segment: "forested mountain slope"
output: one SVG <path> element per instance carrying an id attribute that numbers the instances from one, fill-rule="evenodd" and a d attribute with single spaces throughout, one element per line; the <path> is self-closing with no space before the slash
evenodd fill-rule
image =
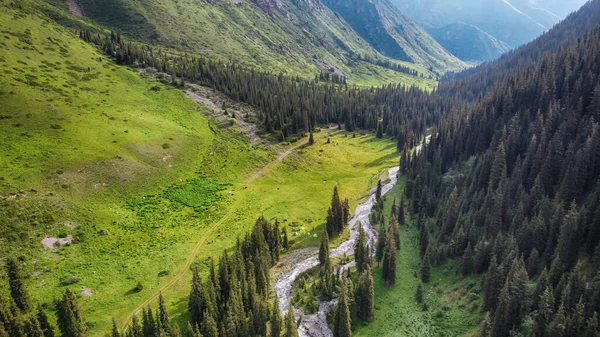
<path id="1" fill-rule="evenodd" d="M 524 46 L 503 56 L 499 59 L 448 77 L 440 83 L 438 91 L 446 95 L 457 96 L 470 100 L 476 99 L 490 90 L 503 79 L 518 71 L 533 67 L 536 63 L 545 53 L 554 51 L 575 40 L 584 32 L 600 24 L 600 1 L 592 0 L 587 3 L 579 10 L 573 13 L 549 31 L 535 40 Z"/>
<path id="2" fill-rule="evenodd" d="M 273 72 L 281 71 L 289 75 L 300 74 L 309 78 L 322 71 L 329 71 L 349 77 L 371 76 L 376 77 L 378 73 L 385 73 L 386 69 L 374 65 L 389 61 L 416 69 L 421 74 L 429 76 L 428 67 L 439 75 L 448 70 L 460 70 L 466 65 L 447 52 L 423 31 L 411 34 L 419 36 L 411 45 L 402 45 L 408 55 L 418 54 L 422 57 L 406 58 L 399 54 L 390 54 L 385 57 L 376 46 L 372 46 L 341 17 L 319 1 L 307 0 L 253 0 L 233 1 L 229 0 L 173 1 L 155 0 L 140 2 L 128 0 L 83 0 L 79 2 L 85 17 L 135 40 L 170 47 L 183 51 L 221 57 L 233 62 Z M 443 51 L 428 58 L 423 57 L 423 48 Z M 412 21 L 408 23 L 418 29 Z"/>
<path id="3" fill-rule="evenodd" d="M 472 112 L 466 115 L 455 113 L 445 118 L 433 132 L 431 142 L 421 154 L 403 162 L 402 170 L 408 172 L 406 196 L 411 199 L 411 211 L 419 217 L 421 249 L 423 255 L 439 264 L 448 258 L 462 259 L 463 274 L 484 273 L 483 290 L 484 310 L 490 312 L 483 324 L 483 333 L 497 337 L 519 334 L 526 336 L 597 336 L 600 305 L 600 179 L 600 131 L 600 28 L 594 28 L 573 42 L 541 57 L 534 66 L 504 74 L 503 79 L 474 105 Z"/>
<path id="4" fill-rule="evenodd" d="M 325 0 L 324 3 L 333 11 L 340 14 L 358 34 L 380 52 L 386 56 L 425 65 L 433 70 L 458 68 L 462 66 L 460 61 L 442 47 L 422 28 L 401 12 L 387 0 Z"/>

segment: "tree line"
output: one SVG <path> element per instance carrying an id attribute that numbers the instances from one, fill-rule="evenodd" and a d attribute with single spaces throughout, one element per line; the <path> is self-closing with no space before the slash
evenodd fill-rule
<path id="1" fill-rule="evenodd" d="M 452 99 L 426 92 L 416 87 L 408 87 L 398 84 L 391 84 L 376 88 L 362 88 L 345 84 L 326 83 L 243 68 L 235 64 L 186 54 L 175 54 L 143 44 L 126 41 L 118 34 L 103 35 L 93 34 L 87 31 L 81 31 L 79 35 L 82 39 L 99 47 L 119 64 L 141 67 L 149 67 L 170 75 L 174 84 L 182 85 L 184 80 L 210 87 L 227 95 L 235 101 L 248 103 L 259 110 L 257 123 L 267 132 L 280 134 L 280 139 L 284 139 L 290 135 L 313 131 L 317 125 L 333 123 L 350 131 L 359 129 L 374 130 L 381 124 L 382 132 L 391 137 L 395 137 L 400 145 L 414 146 L 422 136 L 426 128 L 438 121 L 439 117 L 447 113 L 456 102 Z"/>

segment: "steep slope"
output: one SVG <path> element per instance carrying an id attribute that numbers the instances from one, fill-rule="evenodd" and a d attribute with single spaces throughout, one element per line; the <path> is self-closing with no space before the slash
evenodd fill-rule
<path id="1" fill-rule="evenodd" d="M 588 0 L 572 0 L 568 1 L 560 0 L 533 0 L 532 3 L 536 4 L 544 8 L 561 17 L 566 17 L 571 13 L 577 10 L 585 4 Z"/>
<path id="2" fill-rule="evenodd" d="M 456 95 L 471 100 L 477 99 L 480 95 L 484 95 L 503 79 L 517 72 L 532 67 L 544 53 L 554 51 L 575 40 L 584 32 L 600 24 L 600 0 L 591 0 L 580 9 L 573 13 L 546 33 L 528 44 L 504 56 L 497 60 L 462 72 L 449 77 L 440 82 L 438 91 L 445 94 Z"/>
<path id="3" fill-rule="evenodd" d="M 433 133 L 430 145 L 405 166 L 407 173 L 407 199 L 411 199 L 411 214 L 418 213 L 423 261 L 436 261 L 440 265 L 446 265 L 448 260 L 461 261 L 463 276 L 485 274 L 481 285 L 482 311 L 488 314 L 482 325 L 482 336 L 597 336 L 599 332 L 597 320 L 600 309 L 600 162 L 600 134 L 598 126 L 600 114 L 600 27 L 595 27 L 560 48 L 543 54 L 534 66 L 518 70 L 501 80 L 467 112 L 448 115 Z"/>
<path id="4" fill-rule="evenodd" d="M 437 40 L 440 44 L 459 59 L 470 62 L 480 62 L 492 60 L 509 51 L 510 49 L 505 43 L 497 39 L 475 26 L 462 22 L 458 22 L 439 28 L 431 28 L 428 30 L 432 37 Z"/>
<path id="5" fill-rule="evenodd" d="M 425 65 L 438 72 L 444 70 L 465 67 L 462 63 L 444 49 L 420 27 L 386 0 L 325 0 L 324 2 L 330 9 L 339 14 L 351 25 L 353 29 L 376 49 L 383 54 L 392 57 Z"/>
<path id="6" fill-rule="evenodd" d="M 476 26 L 512 47 L 516 47 L 533 39 L 552 26 L 559 18 L 552 14 L 534 10 L 534 6 L 529 6 L 526 0 L 521 1 L 495 0 L 486 1 L 470 0 L 449 1 L 435 0 L 416 0 L 402 1 L 396 0 L 395 4 L 418 22 L 429 27 L 439 28 L 457 22 L 464 22 Z"/>
<path id="7" fill-rule="evenodd" d="M 373 71 L 380 73 L 389 71 L 381 67 L 375 67 L 364 60 L 389 61 L 353 30 L 347 23 L 318 1 L 308 0 L 258 0 L 252 1 L 210 0 L 191 1 L 152 0 L 141 2 L 130 0 L 80 0 L 80 4 L 85 17 L 136 40 L 158 44 L 180 50 L 221 57 L 238 63 L 269 71 L 312 77 L 322 71 L 331 71 L 339 74 L 358 78 Z M 426 64 L 392 61 L 413 68 L 421 73 L 428 73 L 423 68 Z M 439 60 L 438 64 L 446 64 L 448 60 Z M 446 70 L 439 67 L 438 72 Z"/>
<path id="8" fill-rule="evenodd" d="M 496 39 L 504 43 L 510 48 L 515 48 L 533 40 L 544 32 L 550 29 L 567 14 L 557 14 L 545 7 L 545 1 L 523 0 L 491 0 L 487 1 L 471 0 L 446 1 L 440 0 L 393 0 L 395 5 L 416 21 L 431 31 L 435 31 L 456 23 L 464 23 L 474 26 L 487 33 Z M 472 48 L 469 40 L 462 44 L 462 40 L 458 39 L 451 44 L 458 46 L 464 50 Z M 583 2 L 575 1 L 564 6 L 576 11 Z M 483 45 L 474 49 L 485 49 L 488 41 L 480 40 Z M 437 37 L 444 36 L 437 33 Z"/>

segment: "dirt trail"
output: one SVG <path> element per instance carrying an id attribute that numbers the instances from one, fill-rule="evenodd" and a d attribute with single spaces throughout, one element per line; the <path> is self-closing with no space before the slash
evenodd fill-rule
<path id="1" fill-rule="evenodd" d="M 83 11 L 81 7 L 78 3 L 77 0 L 68 0 L 67 2 L 70 12 L 75 15 L 79 17 L 83 17 L 84 16 Z"/>
<path id="2" fill-rule="evenodd" d="M 224 224 L 226 224 L 231 217 L 240 207 L 244 207 L 242 200 L 244 199 L 241 194 L 236 194 L 235 199 L 229 208 L 228 212 L 221 217 L 216 223 L 212 225 L 208 231 L 204 233 L 202 237 L 196 244 L 188 256 L 184 265 L 179 272 L 176 273 L 171 280 L 160 288 L 149 298 L 135 308 L 122 325 L 122 332 L 126 330 L 132 318 L 140 313 L 142 309 L 149 305 L 159 298 L 160 293 L 168 289 L 178 282 L 185 274 L 195 259 L 200 248 L 205 244 L 206 240 L 210 237 Z M 266 173 L 271 172 L 281 161 L 295 150 L 303 146 L 307 143 L 307 139 L 303 139 L 294 146 L 283 151 L 272 161 L 252 175 L 245 181 L 245 185 L 251 184 L 255 180 Z"/>

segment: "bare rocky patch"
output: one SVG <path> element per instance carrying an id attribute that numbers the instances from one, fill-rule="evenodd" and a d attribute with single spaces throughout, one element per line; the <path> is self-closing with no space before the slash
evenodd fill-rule
<path id="1" fill-rule="evenodd" d="M 69 244 L 73 242 L 73 235 L 69 235 L 64 238 L 45 237 L 45 238 L 41 240 L 41 244 L 46 248 L 53 249 Z"/>

